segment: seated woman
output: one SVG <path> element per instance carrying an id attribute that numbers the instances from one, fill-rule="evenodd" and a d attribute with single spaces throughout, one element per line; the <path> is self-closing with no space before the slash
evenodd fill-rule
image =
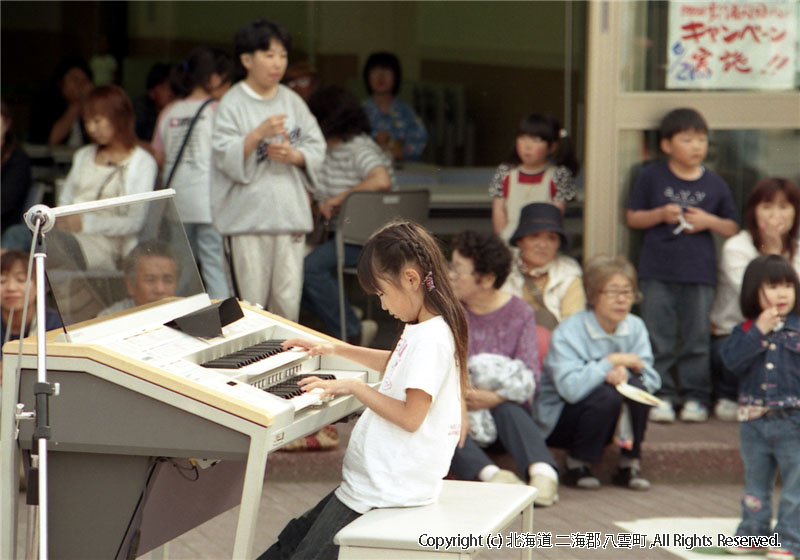
<path id="1" fill-rule="evenodd" d="M 742 281 L 746 267 L 756 257 L 763 254 L 777 254 L 787 259 L 800 275 L 800 253 L 797 239 L 800 228 L 800 189 L 788 179 L 773 177 L 759 180 L 751 191 L 746 204 L 744 215 L 744 229 L 728 239 L 723 244 L 719 261 L 715 298 L 710 315 L 712 339 L 711 364 L 715 395 L 717 402 L 714 410 L 717 417 L 727 421 L 737 421 L 737 379 L 723 364 L 720 357 L 720 348 L 735 326 L 744 321 L 739 304 Z"/>
<path id="2" fill-rule="evenodd" d="M 27 275 L 28 254 L 22 251 L 10 250 L 3 253 L 0 262 L 0 345 L 7 340 L 14 340 L 28 336 L 34 333 L 36 328 L 36 286 L 35 269 L 31 279 L 31 284 L 27 300 L 28 306 L 25 324 L 23 326 L 23 308 L 25 304 L 25 287 Z M 61 323 L 56 313 L 48 310 L 45 315 L 45 330 L 50 330 L 60 327 Z"/>
<path id="3" fill-rule="evenodd" d="M 93 78 L 91 70 L 83 59 L 76 57 L 64 57 L 54 70 L 49 87 L 35 101 L 31 112 L 30 141 L 37 144 L 46 144 L 52 146 L 64 145 L 75 148 L 84 145 L 87 140 L 86 130 L 82 127 L 81 116 L 82 104 L 93 86 Z"/>
<path id="4" fill-rule="evenodd" d="M 283 78 L 283 82 L 296 93 L 302 97 L 304 101 L 308 102 L 311 96 L 319 88 L 319 82 L 316 68 L 310 61 L 300 61 L 289 64 Z"/>
<path id="5" fill-rule="evenodd" d="M 346 196 L 352 191 L 378 191 L 391 189 L 392 183 L 392 166 L 390 161 L 368 134 L 369 124 L 356 96 L 342 87 L 332 86 L 314 92 L 309 101 L 309 108 L 316 118 L 327 143 L 324 165 L 317 169 L 310 169 L 313 196 L 323 218 L 332 222 Z M 332 274 L 337 266 L 335 241 L 332 235 L 305 257 L 301 306 L 321 319 L 329 333 L 340 334 L 340 315 L 337 278 Z M 361 346 L 367 346 L 378 330 L 375 323 L 360 322 L 350 304 L 345 300 L 346 337 L 350 341 Z M 345 245 L 345 266 L 352 267 L 357 263 L 361 248 L 356 245 Z"/>
<path id="6" fill-rule="evenodd" d="M 93 142 L 75 152 L 70 170 L 56 200 L 58 206 L 87 202 L 153 190 L 157 172 L 157 165 L 153 157 L 138 145 L 134 131 L 134 115 L 131 102 L 124 90 L 114 84 L 94 88 L 83 104 L 83 120 Z M 138 208 L 122 207 L 94 212 L 89 216 L 73 215 L 60 217 L 56 223 L 56 229 L 48 235 L 49 267 L 79 269 L 116 269 L 119 262 L 136 244 L 136 235 L 143 224 L 145 216 L 139 213 L 143 208 L 140 204 Z M 12 226 L 3 237 L 2 247 L 12 249 L 27 249 L 30 244 L 30 233 L 25 226 Z"/>
<path id="7" fill-rule="evenodd" d="M 482 445 L 498 451 L 507 450 L 511 452 L 519 471 L 540 492 L 535 501 L 538 506 L 549 506 L 557 501 L 558 477 L 555 461 L 546 446 L 542 432 L 532 419 L 527 408 L 540 370 L 536 341 L 536 325 L 534 312 L 526 302 L 499 289 L 509 273 L 511 266 L 511 252 L 501 238 L 492 233 L 466 231 L 454 238 L 450 275 L 455 294 L 464 306 L 469 329 L 468 364 L 473 388 L 467 395 L 471 432 L 462 448 L 456 448 L 451 468 L 463 479 L 522 484 L 521 480 L 512 472 L 498 468 L 484 451 Z M 483 419 L 475 414 L 483 411 Z"/>
<path id="8" fill-rule="evenodd" d="M 366 89 L 370 96 L 363 104 L 371 129 L 372 136 L 384 150 L 389 151 L 396 162 L 407 160 L 419 160 L 427 142 L 427 132 L 423 123 L 410 106 L 400 101 L 396 97 L 400 89 L 402 76 L 400 62 L 394 54 L 387 52 L 378 52 L 370 55 L 365 64 L 363 77 Z"/>
<path id="9" fill-rule="evenodd" d="M 648 406 L 623 397 L 615 388 L 624 381 L 653 393 L 660 387 L 660 376 L 652 366 L 653 358 L 648 333 L 641 319 L 629 313 L 638 293 L 636 271 L 624 257 L 599 256 L 587 263 L 583 278 L 590 309 L 576 313 L 560 324 L 553 334 L 549 351 L 544 361 L 544 370 L 534 404 L 534 417 L 546 435 L 548 446 L 567 449 L 565 484 L 590 490 L 601 485 L 588 466 L 600 461 L 605 446 L 611 442 L 624 404 L 628 407 L 633 438 L 631 449 L 622 448 L 618 469 L 612 480 L 615 484 L 638 490 L 647 490 L 650 484 L 641 474 L 640 456 L 648 417 Z"/>
<path id="10" fill-rule="evenodd" d="M 31 165 L 28 157 L 16 140 L 13 130 L 13 123 L 10 110 L 5 101 L 0 100 L 0 159 L 2 163 L 0 179 L 2 186 L 0 202 L 0 227 L 3 231 L 12 225 L 22 223 L 23 213 L 27 210 L 26 203 L 32 183 Z"/>
<path id="11" fill-rule="evenodd" d="M 584 309 L 586 301 L 581 280 L 582 271 L 576 259 L 557 253 L 567 247 L 567 239 L 563 226 L 561 213 L 557 207 L 548 203 L 532 203 L 522 208 L 518 227 L 510 239 L 510 244 L 519 248 L 519 255 L 512 272 L 503 289 L 524 299 L 535 309 L 537 325 L 552 331 L 562 321 L 574 313 Z"/>

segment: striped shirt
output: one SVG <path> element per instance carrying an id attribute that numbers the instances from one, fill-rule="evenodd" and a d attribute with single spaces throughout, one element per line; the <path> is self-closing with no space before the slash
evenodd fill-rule
<path id="1" fill-rule="evenodd" d="M 313 173 L 314 177 L 313 196 L 316 201 L 321 201 L 351 188 L 360 183 L 377 167 L 385 166 L 394 184 L 394 174 L 390 158 L 381 149 L 375 141 L 366 134 L 360 134 L 341 144 L 327 149 L 324 164 Z"/>

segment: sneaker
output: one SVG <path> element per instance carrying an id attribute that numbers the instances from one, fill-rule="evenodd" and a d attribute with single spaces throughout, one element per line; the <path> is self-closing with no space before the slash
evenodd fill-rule
<path id="1" fill-rule="evenodd" d="M 584 466 L 571 469 L 567 469 L 566 475 L 564 477 L 564 481 L 568 486 L 585 489 L 598 489 L 600 486 L 600 482 L 591 472 L 588 467 Z"/>
<path id="2" fill-rule="evenodd" d="M 651 408 L 649 414 L 649 421 L 661 423 L 671 423 L 675 421 L 676 416 L 671 402 L 665 401 L 665 406 L 656 406 Z"/>
<path id="3" fill-rule="evenodd" d="M 728 554 L 737 555 L 747 555 L 764 554 L 768 550 L 764 547 L 748 546 L 731 546 L 723 548 Z"/>
<path id="4" fill-rule="evenodd" d="M 493 483 L 523 485 L 523 481 L 513 472 L 505 469 L 500 469 L 492 476 L 488 482 Z"/>
<path id="5" fill-rule="evenodd" d="M 722 398 L 717 401 L 714 410 L 715 416 L 720 420 L 730 422 L 737 421 L 738 404 L 734 401 Z"/>
<path id="6" fill-rule="evenodd" d="M 795 560 L 796 556 L 792 552 L 787 549 L 776 547 L 770 547 L 767 552 L 766 558 L 769 560 Z"/>
<path id="7" fill-rule="evenodd" d="M 643 477 L 638 469 L 631 467 L 619 467 L 618 469 L 612 478 L 612 482 L 616 485 L 626 487 L 635 490 L 644 491 L 650 489 L 650 484 L 648 480 Z"/>
<path id="8" fill-rule="evenodd" d="M 376 321 L 367 319 L 361 322 L 360 346 L 366 347 L 370 345 L 374 339 L 378 331 L 378 325 Z"/>
<path id="9" fill-rule="evenodd" d="M 559 500 L 558 491 L 558 481 L 550 477 L 539 474 L 537 474 L 528 482 L 529 486 L 535 487 L 539 492 L 534 500 L 534 504 L 541 507 L 546 507 L 554 504 Z"/>
<path id="10" fill-rule="evenodd" d="M 705 405 L 695 400 L 690 400 L 685 402 L 682 409 L 681 408 L 680 417 L 681 421 L 686 422 L 705 422 L 708 418 L 708 411 Z"/>

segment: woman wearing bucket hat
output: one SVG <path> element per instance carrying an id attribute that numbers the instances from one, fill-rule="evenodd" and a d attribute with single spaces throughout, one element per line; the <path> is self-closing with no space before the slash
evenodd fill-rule
<path id="1" fill-rule="evenodd" d="M 570 315 L 585 308 L 586 301 L 582 283 L 582 273 L 580 265 L 575 259 L 558 253 L 567 247 L 567 238 L 563 228 L 562 217 L 558 207 L 548 203 L 532 203 L 522 208 L 519 224 L 508 242 L 519 249 L 515 267 L 503 289 L 524 299 L 535 309 L 537 324 L 551 331 L 563 320 Z"/>

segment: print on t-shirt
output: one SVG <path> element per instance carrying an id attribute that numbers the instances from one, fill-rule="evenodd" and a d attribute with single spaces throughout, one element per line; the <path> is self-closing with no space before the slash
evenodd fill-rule
<path id="1" fill-rule="evenodd" d="M 665 197 L 672 202 L 681 206 L 681 207 L 696 206 L 700 205 L 705 198 L 706 194 L 702 191 L 691 192 L 690 190 L 675 190 L 672 186 L 667 186 L 664 192 Z"/>
<path id="2" fill-rule="evenodd" d="M 256 149 L 256 162 L 260 163 L 268 158 L 267 146 L 271 143 L 281 143 L 284 139 L 283 135 L 278 135 L 262 140 L 258 145 Z M 296 127 L 288 133 L 288 139 L 291 146 L 301 137 L 301 127 Z"/>
<path id="3" fill-rule="evenodd" d="M 392 387 L 391 378 L 408 346 L 408 342 L 405 338 L 401 338 L 392 354 L 390 363 L 387 366 L 381 388 L 382 391 L 389 391 Z"/>

